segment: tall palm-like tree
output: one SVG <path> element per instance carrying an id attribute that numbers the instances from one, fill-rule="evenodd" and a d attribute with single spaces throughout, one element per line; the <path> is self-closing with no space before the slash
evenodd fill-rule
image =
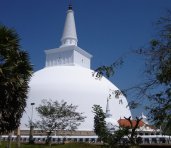
<path id="1" fill-rule="evenodd" d="M 19 43 L 19 37 L 15 30 L 6 27 L 2 25 L 0 25 L 0 134 L 5 133 L 7 133 L 15 129 L 19 126 L 20 122 L 20 118 L 22 117 L 23 112 L 26 105 L 27 94 L 28 90 L 28 82 L 31 76 L 32 72 L 32 66 L 29 61 L 28 53 L 24 51 L 22 51 L 20 46 Z"/>

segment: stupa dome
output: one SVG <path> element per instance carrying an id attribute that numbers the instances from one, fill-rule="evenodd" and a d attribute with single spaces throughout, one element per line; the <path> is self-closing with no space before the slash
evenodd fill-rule
<path id="1" fill-rule="evenodd" d="M 27 102 L 28 106 L 26 109 L 27 113 L 31 112 L 31 107 L 30 105 L 33 101 L 35 104 L 34 108 L 40 105 L 42 99 L 47 99 L 56 100 L 60 101 L 63 100 L 70 104 L 71 103 L 78 106 L 78 111 L 83 113 L 86 117 L 85 122 L 80 125 L 79 129 L 86 130 L 93 130 L 94 120 L 94 116 L 92 110 L 92 106 L 95 104 L 100 105 L 105 111 L 106 105 L 106 98 L 109 96 L 110 90 L 118 90 L 118 88 L 104 77 L 99 79 L 93 76 L 94 71 L 80 66 L 54 66 L 52 67 L 46 67 L 34 73 L 29 84 L 30 86 L 30 90 L 28 95 L 29 97 Z M 117 99 L 114 94 L 110 100 L 110 112 L 115 120 L 117 121 L 121 118 L 125 117 L 129 117 L 131 114 L 129 108 L 125 107 L 128 105 L 126 98 L 121 94 Z M 33 121 L 39 118 L 35 110 L 34 109 Z M 22 120 L 28 123 L 28 117 L 24 116 Z"/>
<path id="2" fill-rule="evenodd" d="M 110 98 L 110 112 L 115 120 L 117 121 L 121 118 L 131 116 L 131 114 L 126 98 L 122 95 L 117 87 L 104 77 L 96 78 L 96 73 L 92 70 L 90 68 L 91 59 L 92 55 L 77 46 L 77 37 L 75 23 L 74 18 L 73 11 L 70 6 L 67 14 L 66 21 L 60 47 L 58 48 L 47 50 L 45 51 L 46 57 L 45 68 L 42 69 L 34 73 L 29 83 L 30 88 L 29 90 L 26 111 L 23 116 L 21 122 L 21 129 L 25 127 L 25 124 L 28 124 L 29 116 L 31 115 L 32 109 L 31 103 L 35 103 L 33 110 L 33 122 L 39 118 L 35 109 L 37 107 L 38 107 L 43 99 L 50 99 L 54 101 L 57 100 L 60 102 L 62 100 L 66 101 L 69 104 L 77 105 L 78 106 L 77 110 L 85 116 L 85 122 L 81 124 L 78 128 L 80 130 L 93 130 L 94 122 L 94 116 L 92 108 L 94 104 L 99 105 L 105 110 L 106 106 L 106 102 L 107 98 Z"/>

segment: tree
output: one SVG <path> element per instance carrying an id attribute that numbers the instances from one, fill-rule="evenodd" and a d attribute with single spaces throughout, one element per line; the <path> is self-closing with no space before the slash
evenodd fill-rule
<path id="1" fill-rule="evenodd" d="M 8 28 L 2 25 L 0 25 L 0 134 L 10 132 L 14 130 L 18 127 L 20 123 L 20 119 L 22 116 L 26 103 L 28 88 L 28 82 L 31 76 L 32 72 L 32 66 L 29 61 L 29 57 L 27 52 L 26 51 L 22 51 L 20 46 L 19 43 L 19 37 L 15 30 L 11 29 Z"/>
<path id="2" fill-rule="evenodd" d="M 93 74 L 94 77 L 95 75 L 95 77 L 100 79 L 102 76 L 106 76 L 108 78 L 114 75 L 115 71 L 115 69 L 122 65 L 123 63 L 123 58 L 121 57 L 117 59 L 112 63 L 112 64 L 108 66 L 104 65 L 97 68 Z"/>
<path id="3" fill-rule="evenodd" d="M 105 117 L 106 119 L 105 114 L 103 111 L 102 107 L 99 105 L 94 105 L 93 108 L 93 113 L 95 114 L 94 119 L 94 131 L 98 136 L 100 140 L 100 141 L 107 142 L 108 131 L 106 126 Z"/>
<path id="4" fill-rule="evenodd" d="M 134 126 L 132 119 L 131 121 L 131 116 L 127 118 L 125 116 L 125 120 L 126 120 L 129 122 L 130 126 L 127 126 L 123 125 L 119 126 L 117 130 L 113 131 L 110 131 L 110 129 L 108 129 L 105 121 L 105 114 L 103 111 L 102 107 L 98 105 L 94 105 L 93 108 L 93 113 L 95 114 L 94 119 L 94 131 L 98 136 L 100 140 L 101 141 L 102 141 L 110 147 L 114 147 L 119 144 L 123 146 L 123 145 L 128 144 L 135 145 L 139 144 L 140 141 L 139 140 L 140 137 L 137 137 L 137 132 L 136 132 L 139 127 L 139 124 L 142 119 L 143 118 L 139 118 L 137 116 L 135 121 L 134 119 L 135 124 Z M 126 142 L 125 144 L 123 138 L 126 137 L 127 137 Z"/>
<path id="5" fill-rule="evenodd" d="M 85 118 L 82 113 L 80 113 L 76 111 L 77 108 L 78 107 L 71 104 L 68 105 L 67 102 L 61 101 L 61 102 L 49 100 L 43 100 L 41 105 L 35 109 L 38 111 L 38 112 L 40 116 L 41 120 L 37 121 L 37 127 L 47 132 L 47 143 L 51 142 L 50 141 L 50 137 L 53 131 L 60 130 L 68 130 L 72 131 L 76 129 L 84 120 Z"/>
<path id="6" fill-rule="evenodd" d="M 146 68 L 145 72 L 147 75 L 147 80 L 146 82 L 139 86 L 139 94 L 148 98 L 151 102 L 150 106 L 147 106 L 151 120 L 158 126 L 160 126 L 164 123 L 166 125 L 171 125 L 171 72 L 171 11 L 168 11 L 168 15 L 166 17 L 162 17 L 158 20 L 157 25 L 157 26 L 159 30 L 158 34 L 156 38 L 150 41 L 150 45 L 146 48 L 137 50 L 137 53 L 146 57 Z M 166 126 L 164 127 L 168 127 L 170 126 Z"/>
<path id="7" fill-rule="evenodd" d="M 146 67 L 145 72 L 146 76 L 146 80 L 145 80 L 140 84 L 136 85 L 133 87 L 126 90 L 121 91 L 128 96 L 129 94 L 130 93 L 134 100 L 130 102 L 129 101 L 129 106 L 131 109 L 135 109 L 140 103 L 142 98 L 143 100 L 148 99 L 150 105 L 146 106 L 146 108 L 149 112 L 149 117 L 154 124 L 158 127 L 163 125 L 164 122 L 164 131 L 170 130 L 171 128 L 171 127 L 168 126 L 171 125 L 171 65 L 171 11 L 168 10 L 168 13 L 166 17 L 162 17 L 158 20 L 157 25 L 158 33 L 155 39 L 152 39 L 147 47 L 136 50 L 136 52 L 140 55 L 145 56 L 146 64 L 145 62 Z M 115 65 L 111 64 L 113 65 L 106 66 L 102 66 L 97 69 L 98 74 L 106 75 L 108 77 L 112 75 L 114 71 Z"/>
<path id="8" fill-rule="evenodd" d="M 143 118 L 140 118 L 136 117 L 135 124 L 134 126 L 133 121 L 132 119 L 131 121 L 131 115 L 129 118 L 123 117 L 129 122 L 130 126 L 126 127 L 122 126 L 124 127 L 121 128 L 128 129 L 129 132 L 127 134 L 128 140 L 131 145 L 134 145 L 139 144 L 139 140 L 138 142 L 139 137 L 137 137 L 137 131 L 135 131 L 139 128 L 139 124 L 142 119 Z"/>

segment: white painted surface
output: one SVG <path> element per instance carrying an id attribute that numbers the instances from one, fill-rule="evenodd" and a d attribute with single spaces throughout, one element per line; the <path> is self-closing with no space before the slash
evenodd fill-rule
<path id="1" fill-rule="evenodd" d="M 34 101 L 35 105 L 34 108 L 37 107 L 41 102 L 42 99 L 50 99 L 59 101 L 63 100 L 74 105 L 78 105 L 78 111 L 83 112 L 86 117 L 85 122 L 80 125 L 79 129 L 81 130 L 85 129 L 86 130 L 93 130 L 93 120 L 94 116 L 92 112 L 92 106 L 95 104 L 102 106 L 105 112 L 107 97 L 109 97 L 110 90 L 117 90 L 119 89 L 104 77 L 100 80 L 92 76 L 93 71 L 89 69 L 78 66 L 54 66 L 52 67 L 47 67 L 34 73 L 29 85 L 30 85 L 30 90 L 28 95 L 28 99 L 26 111 L 27 115 L 24 113 L 22 120 L 21 128 L 26 127 L 23 125 L 28 124 L 28 118 L 31 114 L 31 107 L 30 103 Z M 115 95 L 112 95 L 110 101 L 110 112 L 116 121 L 124 117 L 129 117 L 131 114 L 129 108 L 127 108 L 127 101 L 125 97 L 121 95 L 119 98 L 115 98 Z M 38 115 L 34 109 L 33 121 L 38 120 Z M 122 99 L 122 104 L 118 101 Z"/>
<path id="2" fill-rule="evenodd" d="M 65 22 L 63 34 L 61 40 L 61 47 L 63 47 L 73 45 L 77 46 L 78 39 L 77 38 L 75 23 L 74 14 L 73 10 L 69 10 L 68 9 L 66 18 Z"/>
<path id="3" fill-rule="evenodd" d="M 63 47 L 47 50 L 45 50 L 46 56 L 46 67 L 54 66 L 69 65 L 76 65 L 88 68 L 90 68 L 91 61 L 92 55 L 80 48 L 81 47 L 75 46 L 65 46 L 67 47 Z"/>

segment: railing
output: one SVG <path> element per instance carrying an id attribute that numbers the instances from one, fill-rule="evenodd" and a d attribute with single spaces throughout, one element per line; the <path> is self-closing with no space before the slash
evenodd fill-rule
<path id="1" fill-rule="evenodd" d="M 98 138 L 98 136 L 51 136 L 51 142 L 54 143 L 72 142 L 80 142 L 97 143 L 101 143 Z M 141 140 L 141 144 L 171 144 L 171 140 L 170 136 L 164 135 L 141 135 L 143 136 L 139 136 Z M 46 141 L 47 137 L 48 136 L 33 136 L 33 139 L 35 143 L 44 143 Z M 13 141 L 17 141 L 17 136 L 13 135 L 14 136 L 9 137 L 8 135 L 2 135 L 1 138 L 2 141 L 8 141 L 10 137 L 12 142 Z M 29 136 L 20 136 L 20 142 L 26 143 L 24 142 L 29 142 Z M 127 139 L 126 137 L 122 139 L 121 143 L 123 143 L 127 141 Z"/>

